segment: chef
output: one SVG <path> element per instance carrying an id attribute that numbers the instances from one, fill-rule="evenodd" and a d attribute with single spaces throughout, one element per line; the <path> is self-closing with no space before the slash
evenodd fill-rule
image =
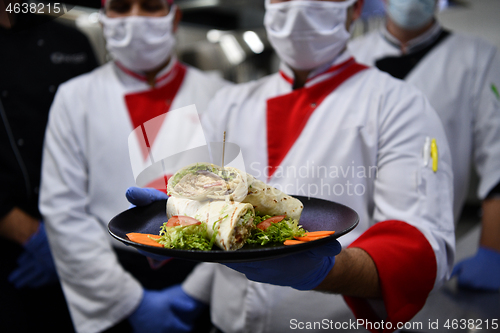
<path id="1" fill-rule="evenodd" d="M 218 88 L 226 84 L 223 80 L 210 77 L 179 62 L 174 55 L 175 34 L 180 18 L 180 10 L 169 0 L 108 0 L 101 17 L 108 50 L 114 60 L 88 74 L 76 78 L 62 85 L 58 91 L 51 109 L 44 149 L 40 208 L 45 220 L 49 242 L 71 315 L 77 332 L 100 332 L 112 327 L 119 332 L 130 332 L 130 324 L 135 332 L 143 332 L 146 327 L 166 320 L 162 314 L 168 302 L 164 292 L 176 292 L 161 287 L 182 280 L 195 264 L 174 259 L 160 269 L 151 270 L 145 258 L 112 242 L 107 231 L 107 224 L 111 218 L 130 206 L 126 199 L 115 195 L 136 184 L 129 157 L 128 140 L 133 130 L 152 119 L 161 119 L 158 129 L 148 134 L 148 147 L 152 150 L 165 141 L 182 148 L 182 143 L 178 139 L 199 125 L 198 118 L 181 120 L 168 112 L 194 104 L 201 112 Z M 129 139 L 137 141 L 141 137 L 132 135 Z M 152 186 L 159 183 L 151 178 Z M 149 158 L 146 150 L 144 160 Z"/>
<path id="2" fill-rule="evenodd" d="M 73 328 L 54 265 L 38 206 L 43 140 L 50 107 L 59 84 L 98 67 L 91 45 L 85 35 L 76 29 L 58 22 L 51 16 L 5 10 L 3 6 L 27 6 L 29 2 L 8 0 L 0 4 L 0 91 L 0 295 L 0 327 L 3 332 L 72 332 Z"/>
<path id="3" fill-rule="evenodd" d="M 478 196 L 483 202 L 482 233 L 479 248 L 475 256 L 455 267 L 454 274 L 458 275 L 459 285 L 477 289 L 498 291 L 500 287 L 500 102 L 500 55 L 495 47 L 477 38 L 463 36 L 443 28 L 435 18 L 438 0 L 388 0 L 386 4 L 387 9 L 386 24 L 380 29 L 352 41 L 349 45 L 349 49 L 358 61 L 369 66 L 375 66 L 393 76 L 404 80 L 414 85 L 424 93 L 438 114 L 444 126 L 450 144 L 454 177 L 454 218 L 458 219 L 467 195 L 472 164 L 480 177 Z"/>
<path id="4" fill-rule="evenodd" d="M 282 61 L 279 72 L 259 80 L 223 89 L 216 95 L 202 121 L 208 141 L 220 141 L 223 131 L 227 133 L 227 141 L 240 145 L 248 173 L 290 194 L 315 197 L 342 203 L 356 210 L 360 218 L 358 227 L 338 240 L 342 245 L 335 243 L 299 254 L 266 261 L 222 265 L 209 263 L 199 265 L 183 284 L 183 291 L 194 300 L 210 304 L 212 322 L 223 332 L 285 332 L 305 328 L 315 331 L 338 328 L 356 317 L 373 333 L 384 326 L 384 332 L 395 331 L 400 323 L 410 320 L 423 306 L 430 292 L 441 285 L 449 277 L 454 256 L 454 241 L 451 158 L 445 134 L 438 117 L 422 93 L 411 86 L 375 69 L 358 64 L 346 49 L 349 25 L 360 13 L 364 1 L 292 1 L 266 0 L 265 26 L 271 43 Z"/>

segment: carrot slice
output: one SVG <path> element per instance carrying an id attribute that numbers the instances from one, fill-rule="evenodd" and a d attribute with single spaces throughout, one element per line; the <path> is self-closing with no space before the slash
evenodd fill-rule
<path id="1" fill-rule="evenodd" d="M 312 241 L 327 237 L 334 234 L 336 232 L 332 231 L 316 231 L 312 232 L 307 232 L 303 235 L 305 236 L 293 237 L 296 239 L 305 242 Z"/>
<path id="2" fill-rule="evenodd" d="M 295 239 L 306 242 L 311 241 L 317 240 L 322 238 L 329 237 L 327 236 L 321 236 L 315 237 L 307 236 L 304 236 L 300 237 L 295 237 Z"/>
<path id="3" fill-rule="evenodd" d="M 137 233 L 128 233 L 127 236 L 131 241 L 145 245 L 146 245 L 164 248 L 162 247 L 165 247 L 161 244 L 150 238 L 158 239 L 161 237 L 158 235 L 149 234 Z"/>
<path id="4" fill-rule="evenodd" d="M 304 241 L 294 240 L 285 240 L 283 244 L 286 245 L 293 245 L 305 243 Z"/>
<path id="5" fill-rule="evenodd" d="M 307 232 L 306 231 L 305 236 L 310 236 L 314 237 L 321 236 L 327 236 L 332 235 L 336 232 L 334 231 L 314 231 L 312 232 Z"/>

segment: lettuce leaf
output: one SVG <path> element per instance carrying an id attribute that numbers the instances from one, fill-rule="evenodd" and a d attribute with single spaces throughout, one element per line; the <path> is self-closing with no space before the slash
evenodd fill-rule
<path id="1" fill-rule="evenodd" d="M 214 232 L 210 240 L 205 222 L 199 225 L 167 227 L 165 222 L 160 231 L 160 238 L 156 241 L 161 244 L 166 248 L 175 249 L 194 250 L 211 251 L 218 233 Z M 265 245 L 269 243 L 278 243 L 282 244 L 285 240 L 304 235 L 306 230 L 301 227 L 296 220 L 290 218 L 286 218 L 277 223 L 273 223 L 264 231 L 257 228 L 253 229 L 250 236 L 245 243 L 250 244 L 256 244 Z M 252 211 L 248 211 L 242 218 L 246 221 L 253 217 L 254 226 L 271 217 L 270 215 L 260 216 L 254 216 Z M 213 227 L 215 231 L 217 223 L 214 223 Z"/>
<path id="2" fill-rule="evenodd" d="M 190 250 L 199 250 L 208 251 L 212 249 L 217 233 L 214 233 L 211 239 L 208 238 L 207 225 L 204 223 L 197 225 L 183 226 L 167 227 L 165 222 L 160 231 L 160 237 L 157 241 L 166 248 Z"/>
<path id="3" fill-rule="evenodd" d="M 248 244 L 256 244 L 265 245 L 269 243 L 282 243 L 286 240 L 290 239 L 294 239 L 295 236 L 299 237 L 305 234 L 306 230 L 301 227 L 296 220 L 290 218 L 286 218 L 281 221 L 276 223 L 272 223 L 266 230 L 262 230 L 257 228 L 253 229 L 251 234 L 247 241 Z M 254 221 L 255 225 L 256 225 L 272 216 L 267 215 L 263 216 L 255 216 Z"/>

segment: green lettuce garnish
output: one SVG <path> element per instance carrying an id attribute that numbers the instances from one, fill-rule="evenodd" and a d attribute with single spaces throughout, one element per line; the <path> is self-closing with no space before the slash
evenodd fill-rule
<path id="1" fill-rule="evenodd" d="M 242 222 L 241 225 L 246 225 L 251 218 L 253 218 L 254 227 L 255 225 L 255 219 L 256 217 L 253 211 L 249 210 L 248 210 L 242 218 Z"/>
<path id="2" fill-rule="evenodd" d="M 195 250 L 199 250 L 208 251 L 212 249 L 217 233 L 214 233 L 210 240 L 208 236 L 207 225 L 204 223 L 197 225 L 167 227 L 165 222 L 160 231 L 160 237 L 157 241 L 166 248 L 174 249 Z"/>
<path id="3" fill-rule="evenodd" d="M 217 235 L 216 227 L 219 222 L 228 216 L 226 215 L 213 224 L 213 236 L 209 239 L 206 222 L 198 225 L 167 227 L 165 222 L 160 229 L 160 238 L 155 240 L 166 248 L 175 249 L 211 251 Z M 301 227 L 296 220 L 290 218 L 286 218 L 279 222 L 273 223 L 265 230 L 254 228 L 246 242 L 248 244 L 256 244 L 265 245 L 269 243 L 277 243 L 281 244 L 286 240 L 296 237 L 304 236 L 306 230 Z M 244 225 L 252 218 L 255 226 L 261 222 L 271 217 L 270 215 L 260 216 L 254 216 L 253 211 L 249 211 L 242 217 Z"/>
<path id="4" fill-rule="evenodd" d="M 262 230 L 257 228 L 253 229 L 250 236 L 247 240 L 247 244 L 256 244 L 265 245 L 269 243 L 282 243 L 286 240 L 296 237 L 304 236 L 306 230 L 301 227 L 296 220 L 290 218 L 286 218 L 281 221 L 276 223 L 272 223 L 266 230 Z M 263 216 L 254 216 L 254 224 L 256 225 L 265 220 L 272 217 L 268 215 Z"/>
<path id="5" fill-rule="evenodd" d="M 167 227 L 167 221 L 160 228 L 160 239 L 153 239 L 167 248 L 174 249 L 195 250 L 210 251 L 212 248 L 219 232 L 216 229 L 217 224 L 227 217 L 226 215 L 215 222 L 212 227 L 213 233 L 211 238 L 209 239 L 206 222 L 198 225 L 181 226 Z"/>

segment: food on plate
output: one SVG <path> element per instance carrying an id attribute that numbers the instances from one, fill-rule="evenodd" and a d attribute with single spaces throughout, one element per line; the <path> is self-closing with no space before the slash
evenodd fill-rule
<path id="1" fill-rule="evenodd" d="M 255 216 L 254 222 L 256 226 L 252 231 L 247 242 L 249 244 L 254 244 L 265 245 L 271 243 L 275 243 L 282 244 L 285 240 L 292 239 L 297 236 L 303 236 L 307 232 L 299 225 L 297 220 L 294 220 L 284 215 L 276 216 L 264 215 L 266 216 Z"/>
<path id="2" fill-rule="evenodd" d="M 189 227 L 185 226 L 178 226 L 165 229 L 167 224 L 165 223 L 160 233 L 162 236 L 146 234 L 131 233 L 127 234 L 130 240 L 141 244 L 164 248 L 171 248 L 193 250 L 202 250 L 207 251 L 211 250 L 215 239 L 215 232 L 209 240 L 206 225 L 207 224 L 194 224 Z M 283 245 L 296 245 L 301 244 L 331 236 L 336 232 L 332 231 L 323 231 L 307 232 L 300 227 L 293 232 L 295 226 L 289 226 L 279 225 L 280 221 L 275 228 L 267 228 L 263 232 L 255 231 L 258 229 L 253 229 L 251 234 L 247 241 L 248 244 L 257 244 L 264 245 L 270 243 L 283 243 Z M 161 240 L 160 238 L 164 237 L 168 235 L 167 239 Z M 288 224 L 286 220 L 282 221 Z M 292 231 L 290 234 L 289 227 Z"/>
<path id="3" fill-rule="evenodd" d="M 197 220 L 206 225 L 207 236 L 210 240 L 215 233 L 214 245 L 224 250 L 236 250 L 242 247 L 249 236 L 254 226 L 253 220 L 255 215 L 254 209 L 251 204 L 232 201 L 219 201 L 215 200 L 199 201 L 181 198 L 173 196 L 167 200 L 167 218 L 170 219 L 175 216 L 179 217 L 184 216 Z"/>
<path id="4" fill-rule="evenodd" d="M 296 245 L 306 243 L 305 241 L 300 241 L 295 239 L 291 239 L 289 240 L 285 240 L 283 244 L 286 245 Z"/>
<path id="5" fill-rule="evenodd" d="M 333 231 L 307 232 L 298 224 L 303 208 L 301 201 L 272 187 L 242 171 L 231 167 L 222 168 L 208 163 L 197 163 L 182 168 L 170 178 L 167 189 L 169 196 L 166 209 L 168 221 L 163 224 L 159 235 L 146 235 L 128 234 L 130 239 L 139 243 L 173 249 L 198 250 L 210 251 L 214 245 L 223 250 L 228 251 L 238 250 L 246 244 L 254 246 L 273 244 L 295 245 L 333 235 Z"/>
<path id="6" fill-rule="evenodd" d="M 265 231 L 273 223 L 278 223 L 285 219 L 286 217 L 286 215 L 281 215 L 277 216 L 264 216 L 262 222 L 258 222 L 256 225 L 256 228 Z"/>
<path id="7" fill-rule="evenodd" d="M 207 225 L 203 223 L 186 225 L 167 226 L 167 223 L 165 223 L 160 229 L 160 234 L 156 239 L 157 244 L 161 246 L 159 247 L 167 248 L 189 250 L 200 250 L 207 251 L 211 250 L 215 241 L 215 234 L 212 233 L 212 237 L 209 237 Z"/>
<path id="8" fill-rule="evenodd" d="M 201 201 L 210 199 L 217 200 L 230 200 L 252 204 L 257 211 L 264 215 L 285 215 L 293 219 L 299 220 L 303 209 L 302 203 L 297 199 L 288 195 L 277 189 L 255 178 L 251 175 L 235 168 L 229 167 L 222 168 L 213 164 L 207 163 L 198 163 L 187 166 L 181 169 L 172 176 L 168 183 L 167 192 L 172 196 Z"/>
<path id="9" fill-rule="evenodd" d="M 246 174 L 235 168 L 229 167 L 222 168 L 218 166 L 208 163 L 196 163 L 185 167 L 176 172 L 169 180 L 167 188 L 167 192 L 171 196 L 200 201 L 204 201 L 209 199 L 216 200 L 228 200 L 240 202 L 245 198 L 248 192 L 247 180 Z"/>
<path id="10" fill-rule="evenodd" d="M 247 195 L 243 201 L 251 204 L 254 206 L 255 210 L 264 215 L 269 215 L 273 216 L 278 215 L 285 215 L 294 220 L 299 220 L 303 209 L 303 204 L 298 199 L 288 195 L 277 189 L 261 181 L 256 179 L 252 175 L 247 174 L 248 191 Z"/>
<path id="11" fill-rule="evenodd" d="M 156 241 L 161 237 L 158 235 L 149 234 L 137 233 L 128 233 L 127 236 L 129 239 L 131 241 L 142 244 L 157 247 L 165 247 Z"/>

